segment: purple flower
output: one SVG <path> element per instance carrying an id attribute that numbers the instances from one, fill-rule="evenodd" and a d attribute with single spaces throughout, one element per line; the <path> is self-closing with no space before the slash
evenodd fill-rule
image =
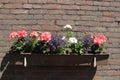
<path id="1" fill-rule="evenodd" d="M 87 53 L 91 52 L 91 46 L 93 45 L 93 41 L 91 37 L 88 37 L 86 38 L 82 41 L 83 45 L 84 52 Z"/>
<path id="2" fill-rule="evenodd" d="M 51 51 L 51 52 L 58 53 L 59 53 L 60 49 L 64 46 L 65 42 L 62 38 L 64 37 L 57 35 L 55 36 L 53 36 L 49 43 Z"/>

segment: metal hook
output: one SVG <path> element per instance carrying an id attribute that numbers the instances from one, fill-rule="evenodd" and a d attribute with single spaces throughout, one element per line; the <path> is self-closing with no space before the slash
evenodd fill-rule
<path id="1" fill-rule="evenodd" d="M 24 59 L 24 67 L 27 67 L 27 60 L 25 56 Z"/>
<path id="2" fill-rule="evenodd" d="M 94 59 L 93 66 L 96 67 L 97 66 L 96 61 L 96 57 L 94 57 Z"/>

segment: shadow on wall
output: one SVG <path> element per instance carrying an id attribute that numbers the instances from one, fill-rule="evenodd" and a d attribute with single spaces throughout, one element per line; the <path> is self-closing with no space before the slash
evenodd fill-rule
<path id="1" fill-rule="evenodd" d="M 22 56 L 18 58 L 19 57 L 11 56 L 14 54 L 11 54 L 7 53 L 4 57 L 1 64 L 0 70 L 2 73 L 1 79 L 0 80 L 93 80 L 93 76 L 94 77 L 96 72 L 96 68 L 88 66 L 36 66 L 38 65 L 34 66 L 30 65 L 30 66 L 25 67 L 22 65 L 24 64 L 19 62 L 23 62 L 23 58 Z M 14 65 L 18 63 L 21 65 Z"/>

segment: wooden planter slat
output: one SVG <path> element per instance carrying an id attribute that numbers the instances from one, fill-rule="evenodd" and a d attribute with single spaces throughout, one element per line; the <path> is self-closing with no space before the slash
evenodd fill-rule
<path id="1" fill-rule="evenodd" d="M 96 57 L 97 65 L 107 64 L 107 59 L 108 61 L 109 54 L 105 54 L 91 55 L 93 54 L 87 55 L 50 55 L 34 54 L 29 55 L 31 54 L 13 54 L 15 55 L 11 55 L 10 58 L 11 65 L 23 65 L 24 63 L 24 57 L 26 57 L 27 61 L 27 66 L 89 66 L 93 65 L 93 61 L 94 57 Z"/>

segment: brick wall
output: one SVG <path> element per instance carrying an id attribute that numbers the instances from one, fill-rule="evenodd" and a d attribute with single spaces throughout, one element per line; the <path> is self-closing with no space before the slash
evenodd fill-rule
<path id="1" fill-rule="evenodd" d="M 97 70 L 93 77 L 91 79 L 91 74 L 89 74 L 89 72 L 91 68 L 86 68 L 85 72 L 87 72 L 84 74 L 82 70 L 79 68 L 73 68 L 75 67 L 69 68 L 49 68 L 38 68 L 39 67 L 33 68 L 29 68 L 27 69 L 28 73 L 27 74 L 28 80 L 30 80 L 33 78 L 28 78 L 34 74 L 34 75 L 39 76 L 37 73 L 43 76 L 45 75 L 44 79 L 42 76 L 41 80 L 48 79 L 52 80 L 56 79 L 59 80 L 68 79 L 68 80 L 72 79 L 79 80 L 77 79 L 92 80 L 120 80 L 120 0 L 0 0 L 0 62 L 2 62 L 5 54 L 6 54 L 10 47 L 11 43 L 10 39 L 8 37 L 10 32 L 18 30 L 24 29 L 28 31 L 36 30 L 41 31 L 59 32 L 63 34 L 61 31 L 63 26 L 67 24 L 69 24 L 73 26 L 75 31 L 78 36 L 84 36 L 85 34 L 98 33 L 102 33 L 106 35 L 108 39 L 106 45 L 105 43 L 106 48 L 105 52 L 106 51 L 111 53 L 109 60 L 109 64 L 107 65 L 102 65 L 97 67 Z M 1 77 L 2 80 L 23 80 L 25 79 L 25 74 L 24 76 L 25 71 L 23 71 L 23 67 L 17 67 L 19 71 L 12 71 L 13 67 L 8 67 L 7 70 L 2 69 L 0 73 Z M 88 75 L 83 78 L 84 77 L 80 77 L 80 75 L 84 75 Z M 39 78 L 37 77 L 32 80 L 36 80 Z M 52 77 L 53 75 L 57 76 L 53 78 Z M 36 69 L 41 69 L 37 71 L 36 70 Z M 7 77 L 3 79 L 2 79 L 3 77 Z M 64 72 L 63 70 L 65 70 L 65 74 Z M 33 73 L 29 72 L 32 71 Z M 78 73 L 81 72 L 82 74 Z M 48 69 L 48 71 L 45 70 Z M 56 72 L 57 74 L 54 73 Z"/>

